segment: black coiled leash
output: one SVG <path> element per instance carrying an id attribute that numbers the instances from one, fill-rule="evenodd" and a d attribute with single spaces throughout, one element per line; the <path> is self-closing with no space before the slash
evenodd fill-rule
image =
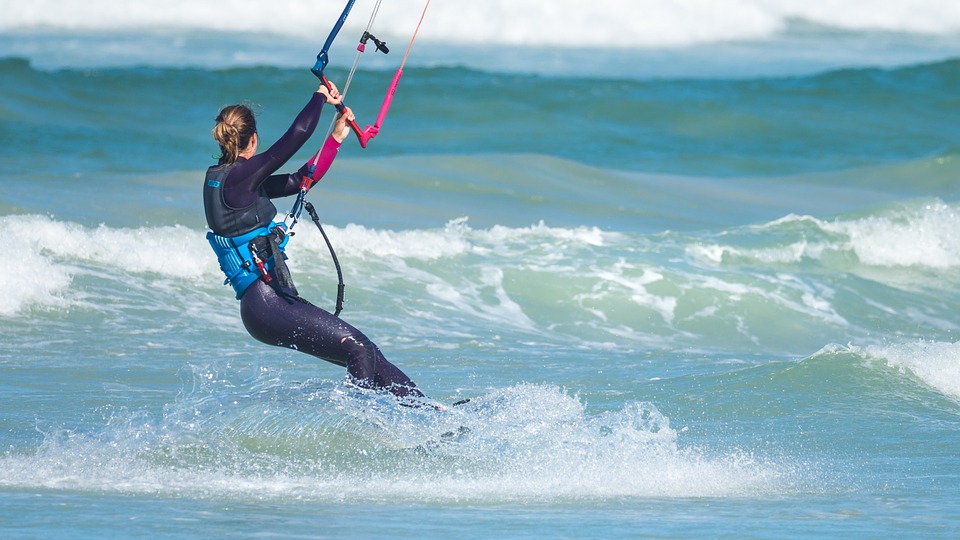
<path id="1" fill-rule="evenodd" d="M 312 203 L 306 202 L 304 206 L 319 230 L 327 246 L 333 260 L 338 276 L 338 289 L 334 316 L 339 316 L 343 308 L 344 292 L 345 287 L 341 268 L 334 249 L 329 239 L 321 225 L 317 214 Z"/>

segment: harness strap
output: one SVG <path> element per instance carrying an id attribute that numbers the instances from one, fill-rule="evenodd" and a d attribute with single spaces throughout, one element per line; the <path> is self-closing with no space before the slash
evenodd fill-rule
<path id="1" fill-rule="evenodd" d="M 226 237 L 210 232 L 206 234 L 207 239 L 217 256 L 220 267 L 226 277 L 224 284 L 230 284 L 235 290 L 237 299 L 241 298 L 246 289 L 256 280 L 262 278 L 269 283 L 271 279 L 268 272 L 276 267 L 285 266 L 283 250 L 289 237 L 284 237 L 282 242 L 272 238 L 278 229 L 282 232 L 287 229 L 283 223 L 272 223 L 271 225 L 255 229 L 245 234 L 234 237 Z M 268 239 L 269 253 L 265 260 L 257 253 L 258 249 L 251 244 L 261 237 Z"/>

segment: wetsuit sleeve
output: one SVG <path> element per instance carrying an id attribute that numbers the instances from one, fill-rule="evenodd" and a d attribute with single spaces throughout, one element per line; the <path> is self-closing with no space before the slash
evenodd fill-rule
<path id="1" fill-rule="evenodd" d="M 327 138 L 322 148 L 313 173 L 309 173 L 309 162 L 302 167 L 299 172 L 304 178 L 309 178 L 308 189 L 323 177 L 329 169 L 339 151 L 341 144 L 332 135 Z"/>
<path id="2" fill-rule="evenodd" d="M 329 169 L 339 150 L 341 143 L 331 135 L 327 139 L 321 150 L 314 172 L 310 173 L 310 160 L 301 167 L 296 173 L 270 176 L 263 185 L 265 194 L 270 198 L 289 196 L 298 193 L 304 179 L 308 179 L 307 189 L 311 188 Z"/>
<path id="3" fill-rule="evenodd" d="M 273 174 L 298 151 L 314 132 L 319 122 L 320 113 L 326 100 L 322 93 L 314 93 L 311 99 L 298 115 L 288 130 L 269 149 L 246 160 L 240 161 L 231 171 L 224 184 L 223 193 L 224 200 L 230 207 L 243 208 L 253 203 L 260 189 L 268 181 L 270 185 L 267 190 L 268 196 L 273 197 L 290 195 L 299 191 L 299 180 L 292 179 L 299 174 L 281 175 Z M 288 184 L 297 184 L 291 192 Z"/>

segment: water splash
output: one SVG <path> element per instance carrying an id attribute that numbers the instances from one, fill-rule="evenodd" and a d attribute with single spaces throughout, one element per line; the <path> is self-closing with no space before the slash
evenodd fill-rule
<path id="1" fill-rule="evenodd" d="M 590 414 L 578 398 L 555 386 L 524 384 L 493 390 L 462 405 L 441 410 L 398 406 L 391 397 L 328 381 L 284 382 L 278 372 L 263 370 L 251 380 L 236 382 L 218 372 L 198 368 L 190 388 L 157 419 L 144 412 L 111 411 L 98 432 L 59 431 L 48 433 L 37 452 L 9 453 L 0 458 L 0 485 L 223 498 L 301 497 L 310 499 L 474 501 L 478 502 L 579 500 L 637 497 L 764 496 L 794 489 L 797 478 L 793 467 L 750 455 L 738 449 L 708 451 L 681 445 L 678 433 L 652 403 L 628 402 L 621 409 Z"/>

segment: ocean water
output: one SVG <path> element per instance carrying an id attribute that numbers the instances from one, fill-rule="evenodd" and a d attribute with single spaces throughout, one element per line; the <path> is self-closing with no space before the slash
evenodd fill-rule
<path id="1" fill-rule="evenodd" d="M 960 51 L 960 4 L 944 1 L 871 0 L 851 6 L 790 0 L 433 2 L 380 133 L 365 150 L 348 140 L 326 178 L 309 194 L 339 255 L 347 288 L 343 317 L 366 332 L 435 401 L 472 401 L 440 412 L 398 407 L 388 398 L 346 386 L 343 369 L 292 351 L 264 346 L 248 336 L 204 236 L 200 182 L 218 150 L 209 133 L 219 106 L 246 100 L 255 104 L 264 141 L 280 135 L 317 85 L 309 69 L 343 3 L 230 0 L 218 3 L 41 0 L 5 5 L 0 25 L 0 224 L 5 232 L 0 278 L 0 538 L 244 538 L 692 538 L 954 538 L 960 531 Z M 388 56 L 365 52 L 347 98 L 362 125 L 373 119 L 423 7 L 418 1 L 384 0 L 373 28 L 392 45 Z M 288 248 L 300 293 L 325 308 L 335 304 L 336 273 L 319 232 L 304 220 Z M 374 2 L 360 0 L 332 51 L 328 76 L 342 84 Z M 287 168 L 298 168 L 322 142 L 322 127 Z"/>

